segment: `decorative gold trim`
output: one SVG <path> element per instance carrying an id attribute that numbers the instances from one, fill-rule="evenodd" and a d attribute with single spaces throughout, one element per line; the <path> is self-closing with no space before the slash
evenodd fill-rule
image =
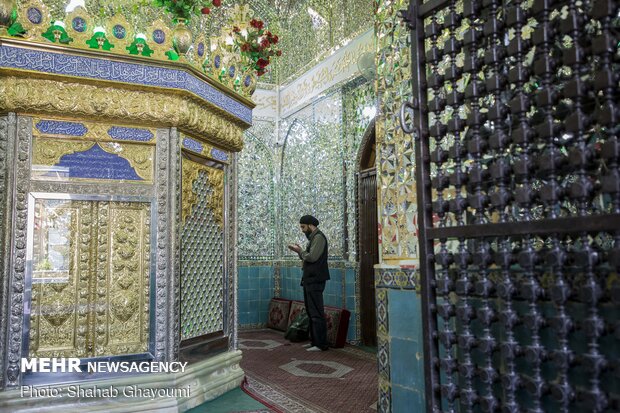
<path id="1" fill-rule="evenodd" d="M 205 101 L 186 96 L 190 93 L 180 93 L 174 94 L 162 88 L 157 89 L 144 87 L 145 91 L 110 86 L 106 87 L 54 80 L 38 79 L 32 76 L 25 78 L 12 76 L 0 77 L 0 111 L 27 113 L 48 116 L 65 116 L 69 114 L 85 118 L 94 117 L 111 122 L 140 125 L 155 125 L 165 127 L 176 127 L 190 135 L 199 136 L 207 136 L 218 146 L 231 151 L 240 151 L 243 147 L 243 123 L 236 118 L 237 124 L 233 124 L 230 117 L 224 116 L 221 110 Z M 24 71 L 18 71 L 21 76 Z M 0 74 L 6 71 L 0 70 Z"/>
<path id="2" fill-rule="evenodd" d="M 46 40 L 41 37 L 41 34 L 47 30 L 51 23 L 51 18 L 47 6 L 40 0 L 27 0 L 22 2 L 20 9 L 22 10 L 18 14 L 18 21 L 26 31 L 27 38 L 28 38 L 40 41 Z M 28 18 L 28 10 L 32 7 L 37 8 L 41 11 L 42 15 L 41 23 L 37 24 L 32 23 Z"/>
<path id="3" fill-rule="evenodd" d="M 223 211 L 224 203 L 224 170 L 213 168 L 208 168 L 208 180 L 212 190 L 211 196 L 209 197 L 208 204 L 209 208 L 213 211 L 220 228 L 223 228 L 223 221 L 224 215 Z"/>
<path id="4" fill-rule="evenodd" d="M 151 24 L 147 30 L 145 34 L 147 38 L 147 44 L 154 50 L 154 54 L 151 57 L 162 60 L 168 60 L 167 52 L 173 49 L 172 42 L 172 31 L 160 18 Z M 153 32 L 154 34 L 155 30 L 161 30 L 165 35 L 165 41 L 161 44 L 157 43 L 154 39 Z"/>
<path id="5" fill-rule="evenodd" d="M 62 156 L 74 153 L 88 150 L 94 146 L 97 142 L 87 142 L 73 141 L 70 143 L 60 140 L 46 139 L 43 141 L 35 138 L 33 148 L 33 158 L 32 163 L 33 165 L 52 166 L 57 164 Z"/>
<path id="6" fill-rule="evenodd" d="M 201 171 L 207 172 L 206 166 L 191 161 L 187 159 L 182 159 L 182 221 L 184 224 L 190 214 L 193 207 L 197 202 L 197 197 L 196 193 L 193 189 L 193 185 L 198 176 Z"/>
<path id="7" fill-rule="evenodd" d="M 68 35 L 73 39 L 72 46 L 76 47 L 89 48 L 85 41 L 89 40 L 92 36 L 94 27 L 94 21 L 86 9 L 82 6 L 78 6 L 70 13 L 66 16 L 64 21 Z M 76 31 L 73 26 L 73 20 L 76 18 L 82 18 L 86 24 L 86 29 L 82 32 Z"/>
<path id="8" fill-rule="evenodd" d="M 192 64 L 197 70 L 202 71 L 203 69 L 203 65 L 208 58 L 210 51 L 210 43 L 202 33 L 196 39 L 190 52 L 190 60 Z M 202 57 L 198 55 L 198 45 L 202 42 L 204 46 L 204 51 Z"/>
<path id="9" fill-rule="evenodd" d="M 148 146 L 114 142 L 100 142 L 99 144 L 102 149 L 109 153 L 115 154 L 127 160 L 138 175 L 148 183 L 153 181 L 154 148 Z"/>
<path id="10" fill-rule="evenodd" d="M 181 148 L 189 152 L 214 161 L 223 163 L 228 164 L 230 163 L 231 153 L 211 145 L 200 138 L 189 136 L 185 134 L 179 134 L 179 140 Z M 197 152 L 190 148 L 183 145 L 183 142 L 186 138 L 194 140 L 200 143 L 202 147 L 202 152 Z M 214 158 L 210 152 L 214 149 L 220 150 L 226 153 L 228 160 L 224 161 L 219 159 Z"/>
<path id="11" fill-rule="evenodd" d="M 115 46 L 109 51 L 118 54 L 127 54 L 128 52 L 126 48 L 132 43 L 135 35 L 133 26 L 128 21 L 122 14 L 117 13 L 107 21 L 106 28 L 106 36 L 109 42 Z M 114 28 L 117 24 L 123 26 L 126 31 L 124 39 L 118 39 L 113 35 Z"/>
<path id="12" fill-rule="evenodd" d="M 140 177 L 144 180 L 143 183 L 153 183 L 154 146 L 150 146 L 113 142 L 84 141 L 46 138 L 35 137 L 33 148 L 33 166 L 53 166 L 57 164 L 64 155 L 87 151 L 97 144 L 106 152 L 117 155 L 128 161 L 130 165 Z M 38 178 L 36 171 L 33 175 L 34 180 Z"/>
<path id="13" fill-rule="evenodd" d="M 192 187 L 201 172 L 206 173 L 212 191 L 207 202 L 208 206 L 213 212 L 216 219 L 221 228 L 223 228 L 224 186 L 224 171 L 220 169 L 209 167 L 185 158 L 182 161 L 182 222 L 184 223 L 198 200 L 196 193 Z"/>

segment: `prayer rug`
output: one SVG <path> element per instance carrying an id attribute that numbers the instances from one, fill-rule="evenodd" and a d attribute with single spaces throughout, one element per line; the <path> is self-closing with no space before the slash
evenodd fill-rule
<path id="1" fill-rule="evenodd" d="M 239 347 L 243 352 L 241 366 L 246 374 L 246 380 L 242 387 L 244 391 L 277 413 L 353 413 L 376 412 L 376 402 L 378 397 L 377 370 L 376 355 L 350 346 L 340 349 L 330 349 L 324 352 L 307 352 L 300 343 L 291 343 L 283 337 L 283 333 L 272 330 L 253 330 L 239 332 Z"/>

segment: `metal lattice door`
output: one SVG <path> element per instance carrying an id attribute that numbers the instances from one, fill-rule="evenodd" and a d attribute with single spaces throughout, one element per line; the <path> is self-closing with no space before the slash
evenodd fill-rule
<path id="1" fill-rule="evenodd" d="M 417 137 L 416 172 L 419 217 L 426 370 L 427 411 L 470 412 L 608 412 L 620 410 L 619 316 L 620 286 L 617 273 L 620 263 L 620 143 L 618 136 L 619 2 L 608 0 L 461 1 L 433 0 L 424 3 L 415 0 L 403 14 L 412 32 L 413 101 L 405 105 L 401 117 L 403 128 Z M 413 111 L 413 127 L 406 126 L 407 107 Z"/>

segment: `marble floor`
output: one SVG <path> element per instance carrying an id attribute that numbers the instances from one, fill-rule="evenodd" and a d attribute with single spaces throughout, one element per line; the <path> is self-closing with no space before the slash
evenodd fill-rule
<path id="1" fill-rule="evenodd" d="M 268 411 L 267 407 L 262 404 L 251 397 L 239 388 L 237 388 L 215 399 L 198 406 L 186 412 L 187 413 L 231 413 L 253 411 Z"/>

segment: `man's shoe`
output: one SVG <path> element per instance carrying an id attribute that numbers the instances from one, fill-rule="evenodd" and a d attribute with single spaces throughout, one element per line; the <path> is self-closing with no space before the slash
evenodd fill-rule
<path id="1" fill-rule="evenodd" d="M 314 346 L 307 348 L 306 351 L 311 352 L 318 352 L 322 351 L 321 348 Z"/>
<path id="2" fill-rule="evenodd" d="M 305 348 L 309 348 L 313 346 L 312 343 L 305 343 L 307 344 L 303 344 L 302 347 Z"/>

